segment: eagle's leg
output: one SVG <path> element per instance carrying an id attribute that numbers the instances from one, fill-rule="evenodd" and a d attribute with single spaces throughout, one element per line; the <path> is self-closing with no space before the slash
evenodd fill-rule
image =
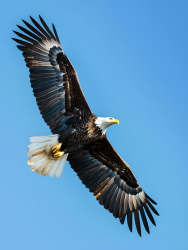
<path id="1" fill-rule="evenodd" d="M 59 144 L 55 146 L 52 148 L 53 156 L 55 157 L 59 157 L 63 155 L 64 153 L 64 151 L 59 151 L 62 145 L 62 143 L 59 143 Z"/>

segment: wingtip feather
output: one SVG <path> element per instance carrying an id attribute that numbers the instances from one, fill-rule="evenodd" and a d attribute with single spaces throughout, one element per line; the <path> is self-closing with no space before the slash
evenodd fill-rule
<path id="1" fill-rule="evenodd" d="M 153 204 L 157 205 L 157 204 L 150 196 L 145 193 L 145 194 L 148 200 L 149 199 Z"/>

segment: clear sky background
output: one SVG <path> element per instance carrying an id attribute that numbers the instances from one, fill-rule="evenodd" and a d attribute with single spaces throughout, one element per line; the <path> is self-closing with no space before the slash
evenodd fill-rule
<path id="1" fill-rule="evenodd" d="M 188 21 L 188 1 L 145 0 L 119 1 L 38 1 L 4 1 L 0 0 L 0 28 L 1 32 L 0 47 L 0 75 L 1 139 L 0 206 L 0 249 L 5 250 L 23 250 L 80 249 L 84 250 L 103 249 L 187 249 L 188 198 L 187 191 L 188 163 Z M 91 193 L 87 190 L 67 163 L 60 179 L 41 176 L 31 172 L 27 163 L 27 148 L 30 136 L 52 134 L 43 120 L 38 110 L 29 81 L 29 71 L 19 50 L 11 37 L 17 37 L 11 30 L 18 30 L 16 24 L 25 26 L 20 19 L 30 22 L 29 14 L 39 22 L 39 13 L 51 28 L 52 21 L 55 25 L 63 48 L 76 70 L 87 100 L 93 112 L 99 116 L 109 116 L 119 119 L 120 123 L 109 128 L 107 132 L 108 138 L 117 151 L 131 167 L 141 186 L 158 203 L 157 207 L 160 217 L 155 216 L 156 228 L 149 221 L 150 235 L 146 233 L 142 223 L 142 239 L 138 235 L 134 224 L 132 233 L 130 233 L 127 224 L 122 226 L 110 213 L 100 206 Z"/>

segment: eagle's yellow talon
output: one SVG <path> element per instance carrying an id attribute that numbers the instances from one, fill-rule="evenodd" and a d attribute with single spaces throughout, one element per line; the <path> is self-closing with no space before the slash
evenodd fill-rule
<path id="1" fill-rule="evenodd" d="M 56 148 L 54 149 L 52 149 L 52 151 L 53 153 L 58 152 L 58 149 Z"/>
<path id="2" fill-rule="evenodd" d="M 59 143 L 59 144 L 55 146 L 52 148 L 53 156 L 57 158 L 58 157 L 62 156 L 64 153 L 63 151 L 59 151 L 61 147 L 62 143 Z"/>
<path id="3" fill-rule="evenodd" d="M 58 152 L 61 147 L 62 143 L 59 143 L 59 144 L 55 146 L 52 148 L 52 152 L 54 153 Z"/>
<path id="4" fill-rule="evenodd" d="M 58 151 L 58 152 L 54 154 L 54 158 L 55 156 L 56 158 L 61 156 L 65 153 L 63 152 Z"/>

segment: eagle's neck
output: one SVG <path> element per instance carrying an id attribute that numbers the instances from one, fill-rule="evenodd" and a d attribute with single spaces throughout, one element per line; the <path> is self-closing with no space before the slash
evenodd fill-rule
<path id="1" fill-rule="evenodd" d="M 96 121 L 98 117 L 96 116 L 94 116 L 90 118 L 87 124 L 87 128 L 88 134 L 90 138 L 95 138 L 102 135 L 103 132 L 101 128 L 96 125 Z"/>
<path id="2" fill-rule="evenodd" d="M 96 127 L 100 129 L 103 136 L 105 134 L 108 127 L 112 125 L 113 124 L 109 122 L 109 118 L 98 117 L 94 120 L 96 121 L 94 122 Z"/>
<path id="3" fill-rule="evenodd" d="M 115 123 L 111 122 L 111 120 L 115 120 L 115 119 L 107 117 L 107 118 L 100 117 L 94 116 L 91 118 L 90 118 L 87 124 L 87 128 L 89 137 L 92 138 L 90 137 L 96 138 L 98 136 L 105 135 L 107 128 L 113 124 Z"/>

